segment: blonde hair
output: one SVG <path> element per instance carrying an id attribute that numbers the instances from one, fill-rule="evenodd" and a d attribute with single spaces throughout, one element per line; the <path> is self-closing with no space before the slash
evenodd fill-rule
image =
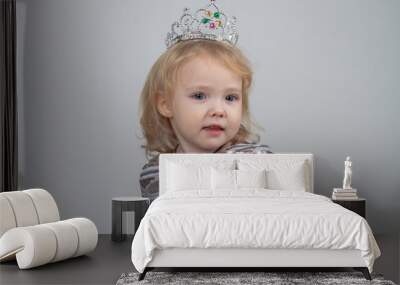
<path id="1" fill-rule="evenodd" d="M 200 55 L 206 55 L 221 62 L 227 68 L 242 77 L 242 120 L 239 131 L 236 135 L 230 142 L 231 144 L 255 142 L 259 142 L 259 136 L 251 132 L 251 127 L 261 128 L 251 121 L 249 110 L 249 106 L 248 99 L 249 91 L 252 81 L 252 71 L 249 63 L 247 59 L 238 48 L 229 45 L 221 42 L 210 40 L 189 40 L 177 43 L 162 54 L 154 64 L 149 73 L 142 91 L 140 101 L 140 122 L 146 142 L 142 147 L 145 148 L 147 156 L 154 156 L 160 153 L 174 153 L 179 142 L 170 123 L 169 119 L 160 114 L 157 108 L 157 96 L 163 95 L 168 96 L 172 95 L 177 78 L 177 74 L 181 66 L 188 61 L 193 58 Z"/>

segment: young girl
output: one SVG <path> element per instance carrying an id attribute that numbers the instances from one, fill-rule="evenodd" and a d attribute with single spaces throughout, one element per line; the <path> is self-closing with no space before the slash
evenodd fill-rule
<path id="1" fill-rule="evenodd" d="M 158 154 L 163 153 L 271 153 L 267 145 L 257 144 L 259 137 L 251 132 L 251 123 L 248 104 L 248 97 L 252 79 L 252 72 L 247 59 L 235 45 L 234 38 L 236 31 L 226 22 L 222 34 L 215 33 L 215 27 L 221 24 L 224 15 L 212 2 L 208 7 L 197 11 L 196 16 L 200 12 L 206 15 L 198 20 L 203 26 L 200 33 L 199 27 L 187 26 L 182 34 L 176 33 L 168 34 L 167 41 L 168 50 L 162 54 L 152 67 L 141 94 L 141 125 L 146 141 L 144 146 L 149 162 L 144 165 L 140 178 L 142 197 L 148 197 L 152 201 L 158 197 Z M 180 26 L 185 16 L 190 15 L 185 9 Z M 210 35 L 210 31 L 217 35 L 214 39 Z M 187 32 L 192 29 L 191 35 Z"/>

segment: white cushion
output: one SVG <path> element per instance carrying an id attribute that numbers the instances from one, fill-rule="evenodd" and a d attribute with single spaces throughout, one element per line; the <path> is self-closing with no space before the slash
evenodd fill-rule
<path id="1" fill-rule="evenodd" d="M 211 189 L 211 167 L 203 166 L 187 166 L 179 164 L 173 163 L 169 163 L 167 171 L 168 171 L 167 182 L 167 192 L 174 191 L 181 191 L 197 189 Z"/>
<path id="2" fill-rule="evenodd" d="M 75 218 L 71 219 L 65 220 L 65 222 L 70 224 L 74 227 L 78 234 L 79 239 L 78 247 L 73 257 L 79 256 L 87 253 L 95 249 L 98 241 L 98 234 L 97 229 L 94 223 L 90 220 L 86 218 Z"/>
<path id="3" fill-rule="evenodd" d="M 217 169 L 213 167 L 211 172 L 212 182 L 212 189 L 215 190 L 223 189 L 233 191 L 231 190 L 236 190 L 237 186 L 236 177 L 236 170 L 226 169 Z"/>
<path id="4" fill-rule="evenodd" d="M 51 262 L 55 262 L 66 259 L 70 257 L 74 256 L 77 250 L 79 241 L 79 237 L 77 232 L 69 222 L 63 221 L 58 222 L 43 224 L 44 227 L 50 228 L 57 241 L 58 246 L 56 252 L 55 256 L 52 258 Z"/>
<path id="5" fill-rule="evenodd" d="M 13 210 L 10 203 L 8 199 L 0 193 L 0 237 L 7 231 L 17 226 Z"/>
<path id="6" fill-rule="evenodd" d="M 236 170 L 237 178 L 237 186 L 239 189 L 242 188 L 267 188 L 267 173 L 266 169 L 258 170 L 242 170 L 238 169 L 240 170 Z"/>
<path id="7" fill-rule="evenodd" d="M 214 191 L 223 190 L 227 190 L 232 191 L 239 190 L 242 188 L 267 188 L 267 178 L 265 169 L 259 170 L 240 170 L 220 169 L 212 168 L 211 174 L 212 180 L 212 188 Z"/>
<path id="8" fill-rule="evenodd" d="M 11 206 L 13 210 L 15 217 L 17 227 L 24 226 L 28 226 L 35 225 L 39 223 L 37 212 L 34 204 L 32 200 L 29 195 L 28 195 L 22 191 L 12 191 L 8 192 L 4 192 L 0 194 L 7 199 Z"/>
<path id="9" fill-rule="evenodd" d="M 51 194 L 47 191 L 43 189 L 29 189 L 21 192 L 28 195 L 33 200 L 34 204 L 39 221 L 37 222 L 40 224 L 53 222 L 61 220 L 60 219 L 58 208 L 56 203 L 54 199 Z"/>
<path id="10" fill-rule="evenodd" d="M 272 160 L 266 161 L 254 159 L 255 160 L 238 161 L 238 166 L 239 170 L 260 170 L 267 169 L 267 188 L 275 190 L 282 190 L 305 191 L 308 187 L 306 177 L 306 169 L 304 160 L 281 159 L 277 160 Z"/>

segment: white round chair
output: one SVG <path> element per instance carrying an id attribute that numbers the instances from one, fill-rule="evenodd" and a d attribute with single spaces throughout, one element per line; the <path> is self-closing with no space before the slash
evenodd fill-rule
<path id="1" fill-rule="evenodd" d="M 88 219 L 84 218 L 76 218 L 60 221 L 59 211 L 55 201 L 49 192 L 43 189 L 28 189 L 30 190 L 5 192 L 0 193 L 0 262 L 16 259 L 20 269 L 26 269 L 83 255 L 95 249 L 98 239 L 98 232 L 94 223 Z"/>

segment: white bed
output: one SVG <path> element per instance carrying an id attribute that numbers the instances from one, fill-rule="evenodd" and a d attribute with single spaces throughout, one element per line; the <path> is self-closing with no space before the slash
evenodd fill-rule
<path id="1" fill-rule="evenodd" d="M 147 270 L 157 267 L 318 267 L 354 267 L 362 270 L 366 278 L 370 278 L 374 261 L 381 254 L 366 220 L 320 195 L 313 194 L 313 154 L 162 154 L 159 163 L 159 174 L 160 196 L 150 206 L 137 231 L 132 244 L 132 261 L 137 270 L 142 273 L 139 279 L 143 279 Z M 260 177 L 267 179 L 264 188 L 260 186 Z"/>

